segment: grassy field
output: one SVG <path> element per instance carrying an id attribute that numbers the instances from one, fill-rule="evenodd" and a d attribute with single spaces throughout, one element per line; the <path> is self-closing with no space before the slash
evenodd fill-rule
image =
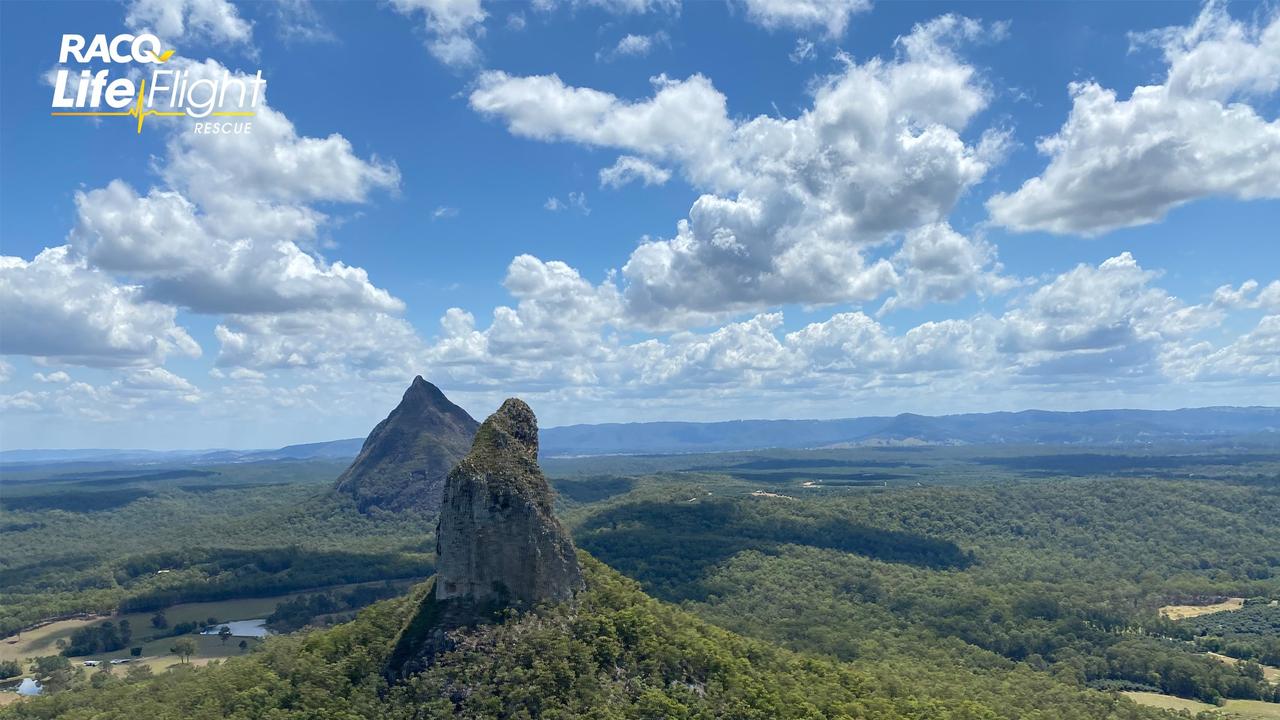
<path id="1" fill-rule="evenodd" d="M 1224 720 L 1280 720 L 1280 704 L 1246 700 L 1229 700 L 1221 707 L 1197 701 L 1149 692 L 1124 692 L 1123 694 L 1141 705 L 1175 711 L 1185 710 L 1193 714 L 1206 711 L 1215 712 Z"/>
<path id="2" fill-rule="evenodd" d="M 1124 692 L 1122 694 L 1140 704 L 1152 707 L 1176 711 L 1184 710 L 1194 713 L 1220 710 L 1217 706 L 1197 701 L 1150 692 Z"/>
<path id="3" fill-rule="evenodd" d="M 147 661 L 157 671 L 177 662 L 167 651 L 175 639 L 171 636 L 153 638 L 157 632 L 149 623 L 153 613 L 147 612 L 60 621 L 23 633 L 20 639 L 13 635 L 0 642 L 0 660 L 18 660 L 23 662 L 35 657 L 58 654 L 57 643 L 59 639 L 67 640 L 76 629 L 108 620 L 117 623 L 127 619 L 133 629 L 134 639 L 130 646 L 142 646 L 144 657 L 165 656 L 156 661 Z M 185 622 L 203 623 L 210 616 L 222 622 L 263 618 L 271 614 L 279 603 L 299 596 L 324 591 L 339 591 L 357 587 L 360 583 L 312 589 L 276 596 L 174 605 L 164 611 L 170 626 Z M 211 659 L 237 654 L 239 638 L 229 640 L 224 647 L 216 636 L 187 636 L 196 639 L 199 651 L 191 662 L 204 663 Z M 73 658 L 73 663 L 91 659 L 109 659 L 129 657 L 128 648 L 114 653 Z"/>
<path id="4" fill-rule="evenodd" d="M 1264 678 L 1270 682 L 1275 683 L 1280 683 L 1280 668 L 1265 665 L 1261 665 Z M 1241 662 L 1239 659 L 1213 652 L 1207 652 L 1208 656 L 1230 665 L 1235 665 Z"/>
<path id="5" fill-rule="evenodd" d="M 1172 605 L 1161 607 L 1159 611 L 1163 616 L 1171 620 L 1179 620 L 1221 612 L 1239 610 L 1243 607 L 1244 598 L 1234 597 L 1220 603 L 1205 605 Z"/>

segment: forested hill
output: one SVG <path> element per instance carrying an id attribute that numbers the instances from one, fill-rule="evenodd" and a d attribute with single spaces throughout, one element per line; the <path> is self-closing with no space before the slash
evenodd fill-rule
<path id="1" fill-rule="evenodd" d="M 1155 720 L 1165 716 L 1112 694 L 1080 689 L 1042 673 L 1020 668 L 997 676 L 965 667 L 913 688 L 828 659 L 806 656 L 728 632 L 643 594 L 634 583 L 583 554 L 587 586 L 576 600 L 461 632 L 457 648 L 438 657 L 423 673 L 389 687 L 378 673 L 416 598 L 404 597 L 367 608 L 354 622 L 320 632 L 269 638 L 261 651 L 204 668 L 186 667 L 154 677 L 133 671 L 123 679 L 103 671 L 94 685 L 0 707 L 0 718 L 40 719 L 145 718 L 156 720 L 230 720 L 341 718 L 353 720 L 419 720 L 423 718 L 598 718 L 605 720 L 684 718 L 924 720 L 1008 720 L 1014 718 L 1105 718 L 1109 720 Z M 889 667 L 889 676 L 910 676 L 910 667 Z"/>
<path id="2" fill-rule="evenodd" d="M 929 416 L 905 414 L 889 417 L 861 417 L 826 420 L 743 420 L 720 422 L 657 422 L 572 425 L 542 429 L 542 455 L 546 457 L 592 455 L 710 452 L 779 448 L 817 448 L 857 446 L 1004 444 L 1056 444 L 1133 446 L 1154 443 L 1199 443 L 1224 440 L 1269 444 L 1280 442 L 1280 407 L 1213 407 L 1164 411 L 1142 410 L 1103 410 L 1076 412 L 1028 411 Z M 275 450 L 202 450 L 180 451 L 115 450 L 0 450 L 0 465 L 39 465 L 69 462 L 111 462 L 156 464 L 188 462 L 211 464 L 316 459 L 347 459 L 356 457 L 364 440 L 356 438 L 283 447 Z"/>
<path id="3" fill-rule="evenodd" d="M 1229 438 L 1280 437 L 1280 407 L 1215 407 L 1163 411 L 1141 410 L 1104 410 L 1077 412 L 1028 411 L 931 416 L 903 414 L 892 417 L 867 417 L 827 420 L 748 420 L 710 423 L 668 422 L 580 425 L 549 428 L 543 431 L 543 454 L 549 456 L 654 453 L 708 452 L 774 448 L 811 448 L 866 445 L 1037 444 L 1130 445 L 1150 443 L 1195 442 Z"/>

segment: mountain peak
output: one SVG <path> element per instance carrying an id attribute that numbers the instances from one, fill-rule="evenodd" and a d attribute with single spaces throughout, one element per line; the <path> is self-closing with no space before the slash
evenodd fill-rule
<path id="1" fill-rule="evenodd" d="M 450 401 L 439 388 L 417 375 L 406 390 L 396 408 L 372 430 L 352 464 L 335 482 L 335 491 L 351 495 L 362 512 L 377 507 L 388 510 L 415 509 L 432 513 L 438 510 L 445 477 L 451 468 L 466 455 L 478 424 L 465 410 Z"/>
<path id="2" fill-rule="evenodd" d="M 573 541 L 554 515 L 551 490 L 537 463 L 538 433 L 536 416 L 526 403 L 512 397 L 480 426 L 469 453 L 447 476 L 437 529 L 437 570 L 432 590 L 400 637 L 387 671 L 390 677 L 401 677 L 449 646 L 448 630 L 491 620 L 505 608 L 529 609 L 541 603 L 569 600 L 584 584 Z"/>

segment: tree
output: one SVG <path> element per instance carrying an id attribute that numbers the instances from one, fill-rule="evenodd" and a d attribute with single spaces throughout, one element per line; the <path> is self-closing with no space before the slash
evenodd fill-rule
<path id="1" fill-rule="evenodd" d="M 186 663 L 191 656 L 196 652 L 196 645 L 194 641 L 188 638 L 183 638 L 176 641 L 170 652 L 179 656 L 182 663 Z"/>
<path id="2" fill-rule="evenodd" d="M 169 624 L 166 616 L 163 610 L 156 612 L 151 618 L 150 622 L 153 627 L 157 629 L 165 629 L 169 627 Z"/>
<path id="3" fill-rule="evenodd" d="M 142 653 L 143 648 L 139 646 L 134 647 L 130 648 L 130 655 L 133 657 L 140 657 Z"/>
<path id="4" fill-rule="evenodd" d="M 248 646 L 247 640 L 242 639 L 238 645 L 241 652 L 245 652 L 247 650 Z"/>
<path id="5" fill-rule="evenodd" d="M 150 666 L 141 664 L 130 665 L 126 671 L 125 676 L 126 682 L 134 683 L 142 681 L 152 677 L 153 672 Z"/>
<path id="6" fill-rule="evenodd" d="M 21 666 L 17 661 L 11 660 L 0 661 L 0 679 L 15 677 L 22 674 Z"/>
<path id="7" fill-rule="evenodd" d="M 226 642 L 232 636 L 232 632 L 228 625 L 224 625 L 219 628 L 217 633 L 224 647 Z"/>

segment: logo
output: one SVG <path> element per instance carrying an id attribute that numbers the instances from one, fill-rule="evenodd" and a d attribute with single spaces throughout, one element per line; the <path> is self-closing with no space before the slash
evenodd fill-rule
<path id="1" fill-rule="evenodd" d="M 138 135 L 148 117 L 188 117 L 200 120 L 191 126 L 196 134 L 243 134 L 252 130 L 249 120 L 214 121 L 209 118 L 253 118 L 266 82 L 259 69 L 254 77 L 236 76 L 225 70 L 220 77 L 209 77 L 201 65 L 191 70 L 164 66 L 175 54 L 174 49 L 163 49 L 156 35 L 145 34 L 119 34 L 110 39 L 101 33 L 89 40 L 78 34 L 63 34 L 58 61 L 61 66 L 55 76 L 51 115 L 55 117 L 127 117 L 135 119 Z M 67 65 L 72 63 L 88 66 L 95 63 L 109 66 L 102 69 L 83 68 L 76 76 Z"/>

